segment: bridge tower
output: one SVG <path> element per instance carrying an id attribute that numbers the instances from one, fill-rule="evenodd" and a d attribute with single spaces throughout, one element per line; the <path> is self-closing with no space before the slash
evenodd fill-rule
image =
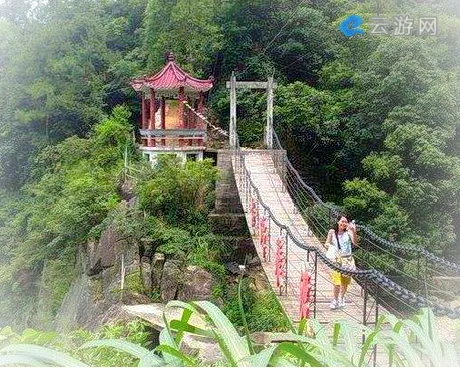
<path id="1" fill-rule="evenodd" d="M 136 79 L 131 82 L 131 86 L 139 93 L 141 102 L 141 114 L 140 131 L 142 143 L 140 149 L 145 157 L 152 163 L 156 161 L 156 156 L 161 153 L 173 153 L 185 160 L 190 159 L 203 160 L 203 153 L 206 149 L 206 121 L 201 117 L 204 107 L 205 93 L 212 88 L 214 80 L 212 76 L 205 80 L 198 79 L 188 74 L 180 68 L 175 61 L 174 55 L 170 52 L 167 56 L 166 64 L 163 69 L 155 74 Z"/>

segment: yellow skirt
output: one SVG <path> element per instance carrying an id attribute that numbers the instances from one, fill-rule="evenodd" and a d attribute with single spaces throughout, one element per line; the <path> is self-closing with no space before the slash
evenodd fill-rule
<path id="1" fill-rule="evenodd" d="M 333 284 L 337 286 L 338 286 L 342 285 L 347 286 L 350 284 L 351 280 L 351 276 L 346 276 L 341 274 L 340 272 L 334 270 L 332 271 L 331 272 L 331 279 Z"/>

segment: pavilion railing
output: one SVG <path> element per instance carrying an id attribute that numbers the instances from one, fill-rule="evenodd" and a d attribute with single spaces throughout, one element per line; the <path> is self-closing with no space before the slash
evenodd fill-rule
<path id="1" fill-rule="evenodd" d="M 167 148 L 194 147 L 204 147 L 206 143 L 207 135 L 206 130 L 196 129 L 156 129 L 152 130 L 144 129 L 140 129 L 141 138 L 145 147 L 163 147 Z"/>

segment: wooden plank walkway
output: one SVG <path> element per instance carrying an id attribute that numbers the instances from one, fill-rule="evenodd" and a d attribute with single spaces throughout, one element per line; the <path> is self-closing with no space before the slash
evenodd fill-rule
<path id="1" fill-rule="evenodd" d="M 291 197 L 284 187 L 281 179 L 276 171 L 271 152 L 264 150 L 251 150 L 243 149 L 244 161 L 254 185 L 257 187 L 263 203 L 268 206 L 278 222 L 288 227 L 293 235 L 302 243 L 318 248 L 324 252 L 325 248 L 311 232 L 302 216 L 297 211 Z M 237 162 L 234 158 L 234 172 L 240 198 L 243 205 L 249 230 L 250 229 L 255 247 L 273 291 L 277 294 L 282 306 L 295 324 L 299 322 L 300 294 L 300 277 L 303 270 L 307 269 L 314 273 L 312 253 L 309 260 L 307 251 L 299 247 L 291 241 L 288 241 L 288 283 L 287 294 L 282 292 L 276 287 L 275 264 L 275 241 L 280 235 L 280 228 L 270 221 L 270 259 L 265 262 L 258 232 L 251 229 L 251 214 L 249 208 L 248 192 L 244 180 L 244 176 L 237 170 Z M 344 320 L 363 323 L 365 318 L 367 324 L 372 326 L 375 322 L 376 316 L 375 300 L 369 295 L 365 307 L 364 296 L 364 289 L 353 280 L 348 290 L 346 300 L 347 304 L 345 308 L 332 311 L 329 307 L 332 296 L 332 284 L 330 280 L 330 270 L 318 257 L 317 267 L 316 314 L 315 319 L 323 324 L 329 324 L 337 320 Z M 437 318 L 438 333 L 442 341 L 453 343 L 452 322 L 448 317 Z M 386 355 L 382 353 L 382 349 L 377 349 L 377 366 L 388 365 Z M 386 312 L 383 307 L 378 306 L 378 315 Z M 263 207 L 258 205 L 260 217 L 264 215 Z M 460 349 L 456 349 L 458 354 L 460 360 Z M 313 312 L 313 300 L 310 308 Z M 366 307 L 366 317 L 363 316 Z M 254 192 L 252 198 L 256 197 Z"/>
<path id="2" fill-rule="evenodd" d="M 254 150 L 244 150 L 245 164 L 255 185 L 259 190 L 263 203 L 270 208 L 277 221 L 287 226 L 298 240 L 308 245 L 324 250 L 323 246 L 316 237 L 311 234 L 305 221 L 295 208 L 294 204 L 289 194 L 284 190 L 282 181 L 275 168 L 270 151 Z M 313 268 L 313 252 L 308 260 L 307 250 L 302 249 L 292 242 L 288 240 L 288 286 L 287 294 L 279 295 L 279 290 L 276 286 L 275 265 L 275 241 L 281 230 L 271 221 L 270 228 L 271 261 L 263 261 L 262 250 L 258 234 L 253 232 L 253 240 L 263 267 L 273 289 L 279 296 L 280 301 L 287 313 L 294 322 L 299 322 L 299 315 L 300 279 L 302 270 Z M 322 323 L 329 323 L 335 320 L 346 320 L 363 323 L 364 300 L 362 288 L 353 280 L 350 286 L 346 298 L 347 305 L 344 309 L 330 310 L 329 305 L 332 298 L 332 285 L 330 281 L 330 269 L 318 259 L 316 302 L 316 319 Z M 244 207 L 249 228 L 251 219 L 247 203 L 245 203 L 245 187 L 240 174 L 235 167 L 235 176 L 240 196 Z M 373 298 L 368 298 L 367 315 L 366 320 L 372 324 L 375 320 L 375 308 L 370 308 L 375 304 Z M 264 210 L 259 206 L 261 216 Z"/>

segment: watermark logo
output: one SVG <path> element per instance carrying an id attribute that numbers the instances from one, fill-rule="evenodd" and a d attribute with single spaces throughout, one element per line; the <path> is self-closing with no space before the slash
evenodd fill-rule
<path id="1" fill-rule="evenodd" d="M 340 24 L 339 28 L 345 36 L 350 37 L 359 34 L 363 35 L 365 33 L 363 29 L 359 28 L 362 23 L 363 23 L 363 19 L 360 16 L 356 15 L 351 15 L 344 19 Z"/>
<path id="2" fill-rule="evenodd" d="M 410 36 L 414 35 L 423 36 L 436 36 L 438 31 L 437 17 L 421 17 L 417 20 L 407 15 L 398 15 L 390 18 L 383 16 L 375 16 L 371 17 L 368 24 L 369 28 L 368 33 L 372 35 Z M 365 31 L 360 27 L 363 23 L 363 19 L 357 15 L 351 15 L 342 21 L 339 27 L 340 31 L 346 36 L 351 37 L 358 34 L 364 35 Z"/>

